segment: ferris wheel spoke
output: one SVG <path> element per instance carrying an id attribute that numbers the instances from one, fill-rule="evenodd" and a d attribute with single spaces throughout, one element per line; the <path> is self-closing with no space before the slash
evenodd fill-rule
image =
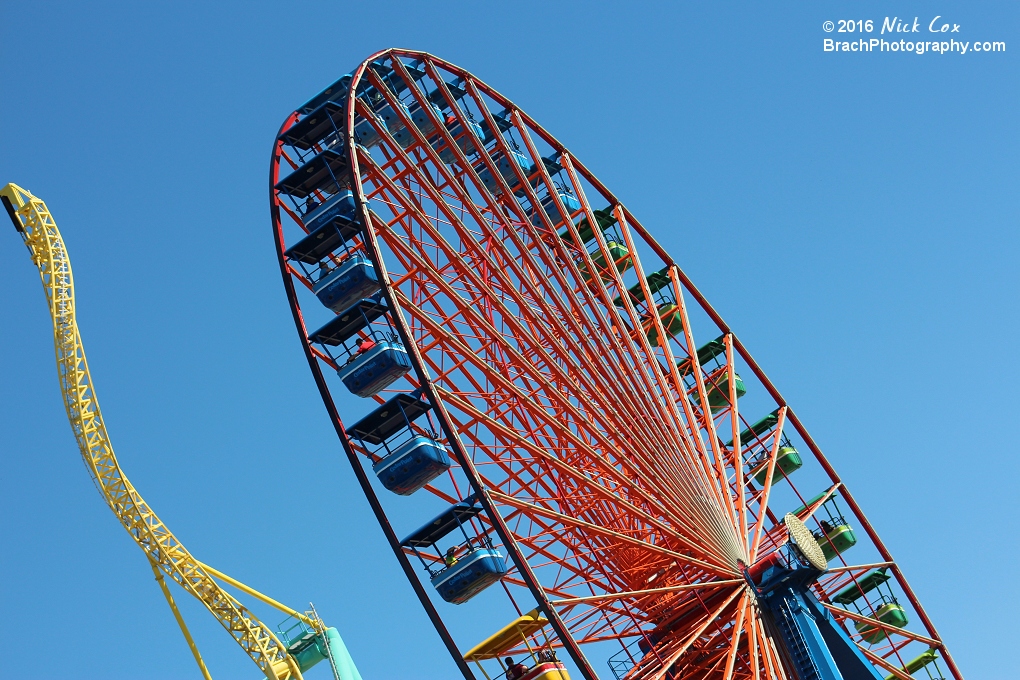
<path id="1" fill-rule="evenodd" d="M 671 402 L 677 422 L 683 425 L 689 450 L 693 454 L 696 449 L 701 455 L 698 460 L 705 461 L 705 450 L 704 443 L 694 427 L 695 420 L 691 406 L 686 397 L 686 388 L 679 373 L 678 365 L 669 342 L 659 343 L 669 374 L 670 383 L 677 396 Z M 613 210 L 636 270 L 644 304 L 647 309 L 648 315 L 654 322 L 657 335 L 660 339 L 667 337 L 661 318 L 654 310 L 652 303 L 653 297 L 640 258 L 639 252 L 628 224 L 622 205 L 615 203 Z M 620 295 L 637 327 L 639 318 L 633 298 L 628 293 Z M 705 477 L 707 482 L 710 478 L 708 472 L 702 465 L 697 468 Z M 682 415 L 675 410 L 678 403 L 682 403 L 684 411 Z M 661 374 L 661 367 L 657 361 L 655 367 Z"/>
<path id="2" fill-rule="evenodd" d="M 574 577 L 581 577 L 591 574 L 589 570 L 594 569 L 605 574 L 604 581 L 596 582 L 588 578 L 586 583 L 597 583 L 600 588 L 609 591 L 617 589 L 609 584 L 614 580 L 611 572 L 605 571 L 607 566 L 612 564 L 612 560 L 607 560 L 605 555 L 593 549 L 589 557 L 584 550 L 580 550 L 577 546 L 586 543 L 590 543 L 591 537 L 584 533 L 578 534 L 573 540 L 565 540 L 570 537 L 572 532 L 568 530 L 564 533 L 561 528 L 560 545 L 566 548 L 575 559 L 585 562 L 575 569 L 565 561 L 560 566 L 568 566 Z M 556 557 L 542 548 L 533 535 L 522 534 L 518 528 L 514 533 L 518 542 L 530 548 L 534 554 L 542 554 L 546 559 Z M 546 525 L 542 524 L 536 516 L 532 513 L 526 515 L 530 521 L 541 524 L 543 532 L 547 530 Z M 509 523 L 513 518 L 515 513 L 511 513 L 504 519 Z M 488 482 L 489 489 L 495 485 Z M 572 497 L 579 497 L 575 492 Z M 517 512 L 523 512 L 518 507 Z M 553 500 L 558 503 L 558 498 Z"/>
<path id="3" fill-rule="evenodd" d="M 461 355 L 474 361 L 480 368 L 484 368 L 483 363 L 474 353 L 464 346 L 458 347 L 459 341 L 452 337 L 447 340 L 447 344 L 459 350 Z M 489 377 L 510 393 L 516 394 L 519 399 L 528 400 L 528 396 L 519 392 L 515 386 L 498 374 L 494 374 Z M 441 328 L 426 315 L 416 313 L 416 310 L 408 308 L 410 316 L 417 316 L 417 320 L 432 332 L 437 334 L 442 332 Z M 588 449 L 584 443 L 569 433 L 562 433 L 561 437 L 566 436 L 571 443 L 580 450 L 588 450 L 589 456 L 598 457 L 597 453 L 593 450 Z M 556 425 L 554 417 L 543 410 L 539 410 L 534 414 L 543 418 L 546 424 L 552 427 Z M 675 520 L 683 514 L 669 513 Z M 696 512 L 699 508 L 687 508 L 688 512 L 692 511 Z M 619 472 L 614 469 L 614 476 L 619 476 Z M 568 410 L 572 410 L 569 404 L 565 404 Z M 608 445 L 607 441 L 603 440 L 603 445 Z M 484 414 L 478 413 L 479 418 Z M 466 405 L 461 402 L 461 406 Z"/>
<path id="4" fill-rule="evenodd" d="M 757 604 L 749 597 L 746 616 L 744 622 L 744 634 L 747 641 L 748 652 L 749 676 L 749 680 L 760 680 L 760 664 L 756 618 L 758 614 Z"/>
<path id="5" fill-rule="evenodd" d="M 732 501 L 726 489 L 726 475 L 721 463 L 722 457 L 711 416 L 706 416 L 704 412 L 689 401 L 686 389 L 680 393 L 679 400 L 683 405 L 689 429 L 690 439 L 696 444 L 706 471 L 714 481 L 713 488 L 719 500 L 720 506 L 729 511 L 734 531 L 736 530 Z M 687 313 L 683 293 L 676 276 L 676 268 L 674 264 L 667 269 L 682 327 L 683 343 L 676 336 L 672 339 L 691 357 L 697 357 L 692 331 Z M 699 395 L 698 402 L 702 404 L 706 403 L 704 382 L 699 363 L 693 359 L 688 359 Z M 701 431 L 706 431 L 710 445 L 706 447 Z M 652 305 L 646 301 L 646 305 Z"/>
<path id="6" fill-rule="evenodd" d="M 527 587 L 528 585 L 525 581 L 515 575 L 514 575 L 513 571 L 503 578 L 507 583 L 521 587 Z M 557 596 L 558 597 L 564 594 L 553 587 L 543 586 L 543 590 L 549 595 Z"/>
<path id="7" fill-rule="evenodd" d="M 751 544 L 749 564 L 753 564 L 757 559 L 761 542 L 764 523 L 767 517 L 767 512 L 770 495 L 772 488 L 781 440 L 779 435 L 782 431 L 785 423 L 787 409 L 784 405 L 779 410 L 777 418 L 776 433 L 767 466 L 767 471 L 763 488 L 761 500 L 759 504 L 758 519 L 754 528 L 754 534 Z M 739 434 L 734 436 L 734 446 L 738 446 Z"/>
<path id="8" fill-rule="evenodd" d="M 638 350 L 638 346 L 630 334 L 609 334 L 610 339 L 617 345 L 626 338 L 623 353 L 640 369 L 639 374 L 641 381 L 645 388 L 654 392 L 654 384 L 646 368 L 645 358 L 650 363 L 654 360 L 654 356 Z M 528 129 L 524 124 L 519 111 L 514 109 L 512 117 L 525 144 L 534 158 L 541 158 Z M 560 215 L 568 214 L 543 163 L 539 163 L 538 167 L 547 190 L 554 201 Z M 583 295 L 581 308 L 591 309 L 596 301 L 593 297 L 591 288 L 583 284 L 583 277 L 578 279 L 581 284 L 579 288 Z M 611 310 L 614 306 L 607 290 L 604 286 L 595 286 L 603 299 L 599 301 Z M 572 240 L 575 244 L 581 241 L 576 227 L 571 220 L 566 220 L 567 228 Z M 525 185 L 529 199 L 533 205 L 539 204 L 534 189 L 529 185 Z M 552 234 L 556 233 L 543 210 L 537 211 L 543 222 Z M 577 268 L 572 258 L 565 259 L 573 275 L 577 278 Z M 678 420 L 670 419 L 670 423 L 678 437 L 681 431 Z M 635 329 L 635 335 L 642 335 L 637 329 L 641 328 L 639 319 L 630 319 Z M 592 271 L 594 264 L 585 249 L 588 271 Z M 589 206 L 588 211 L 590 224 L 597 224 Z M 564 151 L 563 156 L 565 168 L 570 164 L 569 156 Z M 582 187 L 574 186 L 575 190 L 584 198 Z M 627 290 L 620 288 L 620 296 L 628 296 Z M 663 398 L 668 395 L 668 389 L 662 393 Z M 538 245 L 544 242 L 540 239 L 536 239 Z"/>
<path id="9" fill-rule="evenodd" d="M 735 365 L 732 334 L 726 333 L 723 338 L 726 349 L 726 363 L 727 381 L 729 388 L 729 414 L 732 430 L 732 443 L 730 462 L 736 478 L 735 483 L 738 501 L 739 531 L 740 540 L 745 556 L 749 554 L 748 545 L 748 527 L 745 485 L 743 473 L 743 464 L 741 456 L 741 445 L 739 433 L 739 415 Z M 707 402 L 703 402 L 707 411 L 711 412 L 711 407 Z M 720 389 L 717 384 L 714 389 Z M 753 558 L 748 561 L 753 563 Z"/>
<path id="10" fill-rule="evenodd" d="M 788 680 L 784 664 L 774 643 L 774 638 L 769 627 L 761 616 L 759 608 L 755 607 L 755 614 L 754 621 L 759 645 L 760 657 L 765 668 L 767 679 Z"/>
<path id="11" fill-rule="evenodd" d="M 705 657 L 703 661 L 694 663 L 693 665 L 685 665 L 684 670 L 684 676 L 689 674 L 698 680 L 703 680 L 706 678 L 721 675 L 724 671 L 725 664 L 728 656 L 725 650 L 710 647 L 711 641 L 702 644 L 699 650 L 699 654 Z"/>
<path id="12" fill-rule="evenodd" d="M 734 538 L 739 531 L 736 514 L 731 495 L 725 489 L 727 475 L 723 466 L 723 454 L 709 409 L 705 409 L 709 412 L 702 419 L 702 425 L 707 431 L 712 450 L 712 456 L 715 461 L 718 472 L 719 491 L 724 496 L 725 502 L 724 508 L 728 511 Z M 696 357 L 696 346 L 682 289 L 674 265 L 668 271 L 676 296 L 676 301 L 683 327 L 683 333 L 688 347 L 692 355 Z M 708 405 L 708 398 L 704 383 L 704 378 L 700 364 L 697 360 L 692 360 L 691 366 L 698 389 L 699 401 L 702 405 Z M 746 538 L 740 541 L 739 552 L 735 557 L 746 559 Z"/>
<path id="13" fill-rule="evenodd" d="M 901 668 L 905 665 L 910 656 L 905 659 L 901 653 L 908 646 L 913 645 L 915 641 L 908 638 L 894 638 L 890 636 L 886 638 L 885 643 L 880 646 L 872 646 L 869 651 L 889 663 L 894 663 L 899 664 Z M 861 643 L 857 643 L 860 648 Z M 929 647 L 929 650 L 933 648 Z"/>
<path id="14" fill-rule="evenodd" d="M 526 509 L 533 513 L 559 522 L 564 525 L 585 530 L 589 533 L 608 538 L 636 547 L 645 552 L 669 556 L 677 561 L 696 566 L 718 575 L 734 575 L 736 572 L 688 555 L 654 545 L 610 529 L 563 514 L 536 504 L 527 502 L 509 495 L 491 489 L 487 492 L 495 499 L 502 503 L 522 510 Z"/>
<path id="15" fill-rule="evenodd" d="M 504 519 L 509 524 L 515 516 L 526 517 L 530 525 L 539 527 L 539 532 L 514 528 L 514 540 L 529 550 L 531 558 L 538 557 L 547 560 L 549 566 L 556 564 L 557 573 L 550 586 L 561 596 L 567 596 L 567 588 L 588 587 L 597 587 L 604 590 L 613 590 L 614 574 L 609 568 L 610 564 L 604 560 L 596 547 L 584 548 L 592 543 L 590 538 L 571 529 L 543 523 L 542 518 L 525 512 L 526 509 L 517 508 Z M 537 569 L 547 565 L 535 564 L 532 568 Z M 550 580 L 542 580 L 548 584 Z"/>
<path id="16" fill-rule="evenodd" d="M 741 639 L 744 632 L 744 623 L 749 607 L 748 600 L 749 596 L 747 591 L 745 591 L 738 602 L 737 607 L 737 616 L 731 635 L 730 648 L 726 657 L 726 664 L 722 680 L 733 680 L 733 675 L 736 663 Z"/>
<path id="17" fill-rule="evenodd" d="M 608 393 L 611 394 L 614 392 L 611 390 L 609 390 Z"/>
<path id="18" fill-rule="evenodd" d="M 547 280 L 550 275 L 560 275 L 560 283 L 563 283 L 562 276 L 562 272 L 559 267 L 554 266 L 549 258 L 545 256 L 546 265 L 546 269 L 542 272 L 542 279 Z M 491 194 L 487 193 L 475 174 L 473 170 L 469 170 L 471 164 L 463 164 L 467 175 L 471 176 L 478 188 L 487 198 L 492 203 L 492 198 Z M 517 212 L 518 217 L 521 219 L 523 224 L 528 225 L 529 221 L 524 213 L 520 211 L 520 206 L 515 202 L 511 202 L 513 211 Z M 478 104 L 481 111 L 486 118 L 491 129 L 497 129 L 492 125 L 491 116 L 486 108 L 479 100 Z M 503 183 L 504 190 L 508 189 L 505 182 L 500 173 L 491 175 Z M 484 162 L 489 168 L 490 173 L 494 168 L 490 159 L 485 157 Z M 478 94 L 473 89 L 473 84 L 470 78 L 465 83 L 474 94 Z M 460 119 L 460 124 L 464 125 L 463 114 L 460 110 L 456 110 L 456 114 Z M 587 323 L 590 323 L 590 319 L 584 314 L 576 316 Z M 506 153 L 505 142 L 500 136 L 497 136 L 503 146 L 504 153 Z M 514 233 L 508 224 L 508 233 Z M 515 167 L 515 171 L 520 175 L 520 169 Z M 526 253 L 528 249 L 522 249 L 522 254 Z M 445 85 L 440 83 L 440 87 L 445 89 Z M 537 205 L 537 202 L 532 201 L 532 205 Z M 463 160 L 463 154 L 458 155 Z M 493 210 L 495 215 L 499 211 Z M 551 231 L 551 234 L 555 235 L 555 231 Z M 564 289 L 569 291 L 569 286 Z M 541 215 L 541 210 L 537 212 Z M 549 255 L 542 251 L 544 255 Z M 455 149 L 454 153 L 458 153 Z"/>
<path id="19" fill-rule="evenodd" d="M 696 589 L 709 589 L 744 583 L 744 579 L 727 579 L 725 580 L 709 581 L 698 583 L 633 591 L 628 591 L 581 597 L 575 597 L 552 601 L 551 605 L 564 606 L 581 603 L 600 602 L 666 593 L 681 592 Z"/>
<path id="20" fill-rule="evenodd" d="M 612 589 L 613 574 L 606 569 L 599 568 L 599 552 L 594 549 L 584 549 L 577 547 L 584 542 L 586 537 L 575 536 L 570 532 L 557 527 L 554 532 L 550 530 L 547 540 L 541 540 L 541 534 L 515 532 L 514 540 L 524 548 L 530 564 L 537 574 L 541 572 L 548 574 L 550 567 L 555 567 L 556 573 L 550 578 L 542 578 L 542 583 L 548 588 L 553 589 L 561 596 L 572 589 L 595 585 L 603 589 Z M 575 564 L 566 565 L 567 561 Z"/>
<path id="21" fill-rule="evenodd" d="M 804 508 L 801 512 L 803 516 L 798 518 L 805 523 L 813 517 L 816 511 L 822 507 L 836 492 L 843 485 L 838 482 L 831 486 L 821 495 L 817 499 L 810 503 L 805 503 Z M 802 497 L 800 500 L 804 500 Z"/>
<path id="22" fill-rule="evenodd" d="M 902 667 L 896 667 L 880 656 L 868 649 L 858 645 L 858 649 L 873 663 L 891 674 L 891 676 L 903 680 L 913 680 L 912 676 L 904 671 Z"/>
<path id="23" fill-rule="evenodd" d="M 678 427 L 682 420 L 681 415 L 676 409 L 676 403 L 669 398 L 670 386 L 662 372 L 655 349 L 651 345 L 648 335 L 644 333 L 634 333 L 640 341 L 639 349 L 645 360 L 654 383 L 665 404 L 669 407 L 673 421 Z M 564 152 L 561 156 L 564 169 L 570 179 L 589 224 L 597 224 L 598 220 L 588 200 L 584 190 L 574 170 L 571 156 Z M 623 284 L 621 272 L 617 266 L 606 267 L 611 276 L 610 282 L 617 291 L 635 329 L 641 328 L 641 319 L 634 307 L 627 287 Z M 627 260 L 634 269 L 647 301 L 652 299 L 645 274 L 637 251 L 630 236 L 626 231 L 625 225 L 621 224 L 625 239 L 632 245 L 626 256 Z M 597 229 L 592 230 L 598 244 L 601 256 L 607 264 L 614 261 L 603 233 Z M 657 338 L 664 338 L 668 337 L 658 314 L 649 314 L 656 328 Z M 668 342 L 659 342 L 660 349 L 663 353 L 668 365 L 675 366 Z M 581 241 L 577 228 L 572 222 L 568 222 L 568 227 L 575 245 Z M 587 262 L 588 271 L 593 271 L 596 264 L 586 249 L 582 248 Z"/>
<path id="24" fill-rule="evenodd" d="M 893 566 L 896 564 L 891 561 L 886 561 L 884 562 L 880 562 L 862 565 L 847 565 L 832 567 L 828 568 L 828 573 L 853 572 L 858 572 L 862 574 L 870 570 Z"/>
<path id="25" fill-rule="evenodd" d="M 593 608 L 589 608 L 574 612 L 564 622 L 581 643 L 589 643 L 594 641 L 607 630 L 611 630 L 605 612 Z"/>
<path id="26" fill-rule="evenodd" d="M 584 277 L 578 277 L 578 271 L 573 258 L 565 258 L 567 268 L 579 283 L 576 289 L 582 296 L 579 301 L 582 309 L 598 308 L 594 303 L 600 303 L 608 309 L 613 309 L 613 304 L 606 286 L 585 286 Z M 647 355 L 637 351 L 637 347 L 626 334 L 609 333 L 608 337 L 614 345 L 618 353 L 622 352 L 621 357 L 625 357 L 637 367 L 643 369 Z M 523 141 L 534 159 L 540 157 L 528 129 L 522 122 L 519 111 L 515 109 L 512 116 Z M 564 206 L 543 164 L 538 165 L 542 181 L 561 214 L 566 214 Z M 576 227 L 571 221 L 567 221 L 567 229 L 574 248 L 579 241 Z M 544 211 L 536 211 L 548 231 L 555 238 L 556 233 Z M 647 372 L 641 370 L 640 377 L 645 389 L 654 390 L 654 386 Z M 535 191 L 529 184 L 525 190 L 533 206 L 539 203 Z M 547 240 L 540 237 L 534 239 L 535 245 L 544 253 L 548 247 Z M 585 249 L 584 252 L 586 271 L 593 271 L 594 263 Z M 569 168 L 570 158 L 564 151 L 561 155 L 565 168 Z M 588 206 L 587 210 L 590 225 L 597 223 Z M 575 190 L 584 201 L 583 189 L 575 183 Z M 597 300 L 594 296 L 593 289 L 597 290 L 601 300 Z M 626 335 L 628 341 L 626 345 L 620 344 Z M 557 239 L 557 245 L 564 245 L 563 241 Z M 609 253 L 603 252 L 604 258 Z"/>
<path id="27" fill-rule="evenodd" d="M 683 394 L 682 383 L 669 342 L 658 342 L 659 348 L 669 369 L 670 380 L 663 374 L 662 367 L 645 334 L 638 333 L 653 374 L 659 382 L 665 403 L 670 411 L 671 420 L 680 426 L 693 422 L 688 401 L 683 399 L 685 410 L 684 415 L 677 411 L 677 400 L 673 399 L 671 388 Z M 635 270 L 646 306 L 649 310 L 647 316 L 653 322 L 657 338 L 668 338 L 659 314 L 654 312 L 650 301 L 653 299 L 639 254 L 629 230 L 620 205 L 616 204 L 613 208 L 628 248 L 629 258 Z M 620 291 L 620 297 L 635 329 L 643 327 L 630 292 L 622 285 L 619 272 L 612 272 Z M 571 156 L 563 154 L 564 166 L 570 176 L 576 192 L 581 199 L 590 224 L 595 224 L 596 218 L 575 175 Z M 686 466 L 703 475 L 705 484 L 711 487 L 710 477 L 704 468 L 696 465 Z M 681 434 L 681 442 L 689 452 L 693 452 L 690 439 Z M 596 236 L 602 249 L 606 248 L 602 235 L 596 229 Z M 701 437 L 695 437 L 692 442 L 703 450 Z M 693 428 L 681 428 L 681 432 L 694 434 Z"/>

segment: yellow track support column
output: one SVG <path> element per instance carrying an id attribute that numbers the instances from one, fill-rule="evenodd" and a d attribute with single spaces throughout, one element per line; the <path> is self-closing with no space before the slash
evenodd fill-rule
<path id="1" fill-rule="evenodd" d="M 193 655 L 205 680 L 212 680 L 207 668 L 195 643 L 165 582 L 164 576 L 156 564 L 150 561 L 150 565 L 154 574 L 156 580 L 167 601 Z"/>

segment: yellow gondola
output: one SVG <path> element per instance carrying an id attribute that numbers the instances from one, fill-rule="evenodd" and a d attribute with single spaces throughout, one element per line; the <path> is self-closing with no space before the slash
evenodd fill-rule
<path id="1" fill-rule="evenodd" d="M 547 636 L 543 632 L 541 644 L 533 638 L 550 622 L 535 609 L 512 621 L 494 634 L 468 651 L 464 656 L 465 661 L 475 662 L 487 680 L 504 677 L 514 680 L 569 680 L 569 675 L 564 665 L 558 660 Z M 529 655 L 533 664 L 518 675 L 507 676 L 508 667 L 503 662 L 503 655 L 526 652 L 525 660 Z M 481 662 L 495 659 L 499 665 L 500 672 L 491 676 Z"/>

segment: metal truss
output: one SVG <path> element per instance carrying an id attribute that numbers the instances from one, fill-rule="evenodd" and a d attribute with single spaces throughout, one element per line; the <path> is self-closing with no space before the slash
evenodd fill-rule
<path id="1" fill-rule="evenodd" d="M 165 582 L 168 577 L 204 605 L 266 677 L 275 680 L 299 680 L 302 676 L 297 663 L 271 629 L 217 583 L 218 579 L 301 621 L 321 633 L 325 630 L 321 620 L 291 609 L 197 560 L 158 517 L 127 478 L 117 460 L 101 412 L 76 322 L 74 286 L 70 260 L 63 239 L 45 203 L 18 185 L 8 184 L 0 192 L 5 207 L 29 250 L 33 264 L 38 268 L 53 323 L 55 352 L 62 398 L 69 421 L 87 470 L 108 506 L 146 556 L 163 593 L 205 678 L 210 675 Z"/>

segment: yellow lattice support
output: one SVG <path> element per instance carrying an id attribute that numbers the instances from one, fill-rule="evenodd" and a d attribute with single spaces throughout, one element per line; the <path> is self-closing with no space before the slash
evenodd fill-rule
<path id="1" fill-rule="evenodd" d="M 216 582 L 209 569 L 193 557 L 156 515 L 125 476 L 115 456 L 98 403 L 76 322 L 73 280 L 70 261 L 59 231 L 45 203 L 17 185 L 7 184 L 0 192 L 0 197 L 30 252 L 32 261 L 38 268 L 53 322 L 55 352 L 62 397 L 67 415 L 86 466 L 110 508 L 153 565 L 154 571 L 171 579 L 204 604 L 266 676 L 272 680 L 302 680 L 297 664 L 271 630 Z M 256 592 L 226 576 L 230 583 L 249 593 Z M 320 634 L 324 630 L 321 621 L 315 620 Z M 279 604 L 260 594 L 259 599 Z M 281 609 L 291 614 L 294 610 L 279 605 Z"/>

